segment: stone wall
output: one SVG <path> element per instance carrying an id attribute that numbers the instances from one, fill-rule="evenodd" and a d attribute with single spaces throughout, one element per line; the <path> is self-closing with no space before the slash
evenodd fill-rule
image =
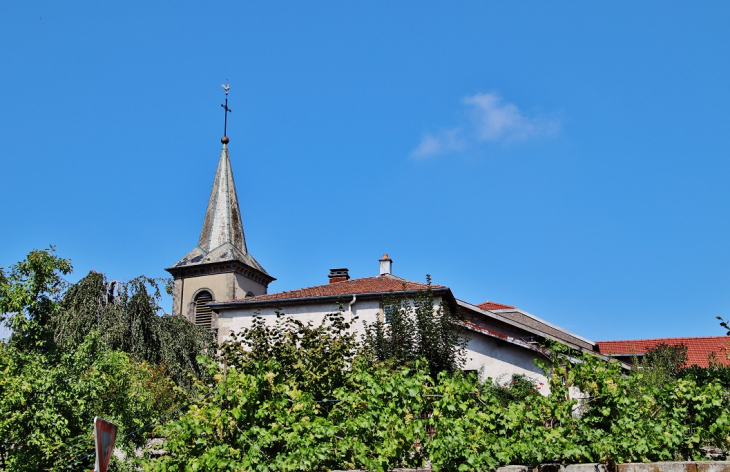
<path id="1" fill-rule="evenodd" d="M 553 464 L 544 464 L 537 467 L 530 467 L 518 465 L 513 465 L 497 468 L 495 472 L 730 472 L 730 461 L 701 461 L 697 462 L 670 462 L 636 463 L 619 464 L 612 467 L 605 464 L 575 464 L 571 465 Z M 430 468 L 401 468 L 392 470 L 392 472 L 432 472 Z M 353 471 L 332 471 L 335 472 L 367 472 L 360 470 Z"/>

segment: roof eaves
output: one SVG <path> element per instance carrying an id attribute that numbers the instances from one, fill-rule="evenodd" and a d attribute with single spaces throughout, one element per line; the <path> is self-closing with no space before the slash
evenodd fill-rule
<path id="1" fill-rule="evenodd" d="M 539 346 L 535 346 L 520 339 L 498 333 L 488 329 L 477 326 L 471 323 L 457 322 L 457 324 L 469 330 L 495 338 L 538 353 L 548 358 L 552 354 L 549 349 Z M 586 352 L 599 358 L 604 361 L 609 361 L 611 357 L 599 353 L 579 348 L 582 352 Z M 620 363 L 623 370 L 631 370 L 631 366 L 623 362 L 613 359 Z M 568 355 L 568 359 L 573 363 L 579 363 L 583 362 L 582 360 Z"/>
<path id="2" fill-rule="evenodd" d="M 461 321 L 454 323 L 469 330 L 480 333 L 509 343 L 541 354 L 549 358 L 550 353 L 549 349 L 531 344 L 521 339 L 499 333 L 479 326 L 471 323 Z"/>
<path id="3" fill-rule="evenodd" d="M 559 339 L 552 335 L 510 319 L 499 316 L 495 319 L 510 325 L 536 334 L 547 339 L 551 339 L 563 343 L 567 344 L 571 347 L 585 352 L 596 353 L 596 351 L 589 350 L 563 339 Z M 460 306 L 479 312 L 484 315 L 494 318 L 501 313 L 518 311 L 522 313 L 521 310 L 485 310 L 458 299 L 457 302 Z M 595 346 L 595 343 L 591 341 L 585 341 L 590 345 Z M 564 333 L 569 333 L 562 329 L 555 328 Z M 574 336 L 578 339 L 584 339 L 578 336 Z M 547 323 L 546 323 L 548 326 L 553 326 Z M 538 317 L 537 321 L 541 321 Z"/>
<path id="4" fill-rule="evenodd" d="M 481 313 L 492 318 L 498 319 L 499 321 L 512 326 L 532 332 L 545 338 L 563 342 L 566 342 L 555 337 L 537 329 L 510 319 L 499 316 L 495 317 L 494 315 L 498 315 L 502 312 L 512 312 L 517 310 L 485 310 L 458 299 L 457 303 L 461 306 Z"/>
<path id="5" fill-rule="evenodd" d="M 347 293 L 332 295 L 311 296 L 305 297 L 277 298 L 259 300 L 253 299 L 247 299 L 213 303 L 207 304 L 215 311 L 252 307 L 289 305 L 301 303 L 313 303 L 339 300 L 355 296 L 361 298 L 378 298 L 390 295 L 416 295 L 421 290 L 409 290 L 401 291 L 374 292 L 358 293 Z M 432 292 L 439 295 L 451 293 L 447 287 L 440 288 L 432 288 Z"/>

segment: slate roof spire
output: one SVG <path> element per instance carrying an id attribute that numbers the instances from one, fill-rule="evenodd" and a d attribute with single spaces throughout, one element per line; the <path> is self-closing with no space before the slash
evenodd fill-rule
<path id="1" fill-rule="evenodd" d="M 237 195 L 228 149 L 229 138 L 225 136 L 221 138 L 222 148 L 198 244 L 194 249 L 167 271 L 176 274 L 181 269 L 218 263 L 237 262 L 242 263 L 258 272 L 266 284 L 274 280 L 249 253 L 246 244 Z"/>
<path id="2" fill-rule="evenodd" d="M 221 152 L 198 245 L 203 251 L 210 252 L 224 244 L 229 243 L 244 254 L 248 253 L 241 219 L 240 212 L 227 144 L 230 139 L 222 137 L 223 146 Z"/>

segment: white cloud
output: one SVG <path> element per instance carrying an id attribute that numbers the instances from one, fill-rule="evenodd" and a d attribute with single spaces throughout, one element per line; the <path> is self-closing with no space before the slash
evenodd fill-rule
<path id="1" fill-rule="evenodd" d="M 526 140 L 531 138 L 556 134 L 560 128 L 560 121 L 555 118 L 549 118 L 541 116 L 531 116 L 520 111 L 518 107 L 512 103 L 506 102 L 495 92 L 490 93 L 480 93 L 462 98 L 462 103 L 469 107 L 467 123 L 461 126 L 441 131 L 435 134 L 425 134 L 420 143 L 411 153 L 412 157 L 423 158 L 463 150 L 475 146 L 480 142 L 507 143 Z"/>
<path id="2" fill-rule="evenodd" d="M 421 142 L 417 148 L 412 151 L 411 156 L 418 158 L 422 158 L 462 150 L 467 147 L 467 142 L 461 137 L 459 128 L 447 130 L 443 130 L 436 134 L 425 134 L 422 138 Z"/>

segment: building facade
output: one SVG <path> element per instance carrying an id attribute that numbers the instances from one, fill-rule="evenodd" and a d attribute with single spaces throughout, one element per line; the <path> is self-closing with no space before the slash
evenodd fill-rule
<path id="1" fill-rule="evenodd" d="M 305 322 L 320 323 L 327 314 L 343 309 L 347 318 L 355 320 L 351 327 L 355 334 L 364 335 L 365 325 L 383 319 L 383 303 L 392 295 L 409 299 L 418 292 L 430 288 L 426 284 L 403 279 L 393 274 L 393 261 L 387 254 L 378 260 L 378 270 L 373 276 L 351 279 L 346 268 L 331 269 L 327 281 L 321 285 L 277 293 L 268 293 L 269 284 L 274 280 L 252 256 L 247 249 L 228 149 L 228 137 L 223 137 L 223 144 L 199 240 L 197 246 L 168 270 L 174 278 L 173 314 L 185 317 L 196 324 L 215 331 L 220 344 L 229 339 L 231 334 L 250 326 L 255 315 L 274 321 L 279 311 Z M 562 342 L 578 350 L 599 354 L 595 343 L 512 306 L 490 302 L 474 305 L 456 298 L 450 288 L 442 285 L 430 285 L 437 306 L 445 305 L 451 313 L 461 313 L 459 324 L 468 338 L 465 370 L 478 371 L 481 378 L 503 379 L 515 374 L 523 374 L 547 384 L 541 372 L 534 364 L 535 358 L 544 358 L 550 354 L 540 345 L 550 339 Z"/>

